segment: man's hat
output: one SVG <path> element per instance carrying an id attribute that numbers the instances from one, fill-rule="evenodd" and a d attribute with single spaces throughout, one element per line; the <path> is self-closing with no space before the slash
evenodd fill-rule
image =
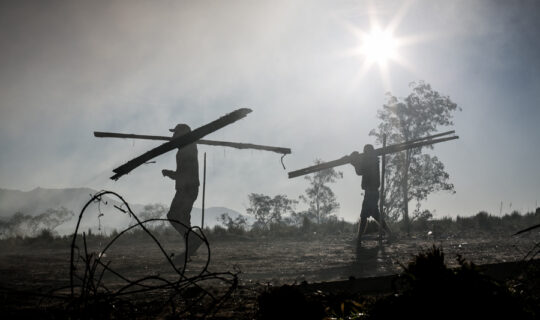
<path id="1" fill-rule="evenodd" d="M 191 131 L 190 127 L 186 124 L 179 124 L 173 129 L 169 129 L 169 131 L 174 133 L 175 132 L 182 129 L 182 130 L 187 131 Z"/>
<path id="2" fill-rule="evenodd" d="M 363 149 L 364 151 L 364 153 L 374 151 L 374 149 L 373 145 L 370 144 L 366 144 Z"/>

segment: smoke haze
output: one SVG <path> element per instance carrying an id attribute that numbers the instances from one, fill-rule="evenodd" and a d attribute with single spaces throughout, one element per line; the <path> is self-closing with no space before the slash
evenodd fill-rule
<path id="1" fill-rule="evenodd" d="M 367 133 L 377 125 L 376 112 L 384 102 L 387 90 L 398 96 L 408 95 L 408 82 L 423 79 L 443 94 L 448 94 L 464 110 L 454 118 L 461 140 L 435 147 L 456 186 L 456 195 L 442 194 L 431 196 L 425 207 L 437 210 L 437 215 L 470 215 L 482 210 L 498 213 L 501 200 L 522 211 L 533 210 L 540 188 L 537 166 L 538 150 L 533 147 L 540 138 L 538 108 L 540 81 L 539 10 L 537 1 L 520 1 L 516 3 L 477 1 L 432 2 L 428 1 L 294 1 L 274 1 L 263 3 L 244 1 L 153 1 L 22 1 L 3 1 L 0 5 L 0 36 L 2 72 L 0 76 L 0 179 L 2 187 L 30 190 L 38 186 L 59 188 L 78 187 L 114 190 L 141 203 L 170 203 L 174 193 L 173 183 L 161 178 L 160 169 L 174 169 L 174 154 L 165 155 L 114 183 L 108 179 L 113 168 L 157 145 L 152 142 L 93 138 L 93 130 L 164 135 L 178 123 L 185 122 L 195 129 L 239 107 L 250 107 L 255 111 L 245 119 L 221 130 L 207 138 L 290 147 L 294 153 L 284 159 L 288 170 L 302 168 L 317 159 L 333 160 L 374 141 Z M 244 212 L 248 193 L 286 194 L 295 199 L 308 187 L 304 179 L 288 180 L 276 154 L 209 147 L 201 147 L 208 157 L 207 205 L 224 206 Z M 359 44 L 353 29 L 367 30 L 375 19 L 380 25 L 395 24 L 395 35 L 410 40 L 399 52 L 408 65 L 390 64 L 387 82 L 374 67 L 361 74 L 362 59 L 346 54 Z M 360 207 L 359 179 L 349 166 L 341 168 L 345 177 L 334 188 L 341 206 L 340 217 L 357 220 Z"/>

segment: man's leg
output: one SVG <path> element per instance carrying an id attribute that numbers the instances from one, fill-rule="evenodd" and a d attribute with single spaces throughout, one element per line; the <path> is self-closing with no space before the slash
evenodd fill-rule
<path id="1" fill-rule="evenodd" d="M 187 238 L 186 236 L 187 248 L 187 256 L 190 257 L 194 255 L 198 249 L 204 242 L 199 234 L 199 233 L 194 230 L 193 229 L 190 233 L 189 231 Z"/>
<path id="2" fill-rule="evenodd" d="M 177 190 L 171 204 L 169 212 L 167 214 L 167 218 L 171 220 L 170 222 L 173 227 L 181 236 L 185 244 L 185 237 L 188 230 L 190 226 L 189 219 L 187 222 L 184 216 L 183 211 L 185 211 L 185 202 L 181 191 Z M 186 261 L 186 254 L 185 250 L 178 249 L 173 251 L 174 255 L 173 262 L 178 267 L 182 267 Z"/>
<path id="3" fill-rule="evenodd" d="M 187 244 L 186 248 L 188 257 L 192 257 L 203 242 L 200 235 L 193 229 L 186 235 L 185 240 Z M 185 220 L 186 218 L 189 222 L 191 218 L 191 211 L 194 203 L 197 198 L 198 194 L 198 187 L 192 187 L 186 188 L 185 195 L 186 193 L 186 206 L 185 210 L 186 214 Z"/>
<path id="4" fill-rule="evenodd" d="M 185 210 L 185 202 L 183 196 L 179 190 L 177 190 L 171 204 L 169 212 L 167 214 L 167 218 L 175 222 L 171 221 L 171 225 L 177 230 L 180 235 L 184 238 L 187 231 L 190 226 L 190 221 L 188 220 L 186 221 L 184 212 Z M 183 223 L 181 224 L 177 222 Z"/>
<path id="5" fill-rule="evenodd" d="M 392 233 L 385 220 L 384 221 L 383 219 L 381 223 L 381 217 L 380 211 L 378 205 L 378 195 L 376 198 L 374 197 L 371 202 L 371 206 L 372 216 L 377 223 L 382 227 L 386 234 L 390 237 Z"/>
<path id="6" fill-rule="evenodd" d="M 188 232 L 191 227 L 191 211 L 198 194 L 198 188 L 197 188 L 183 190 L 177 190 L 171 206 L 171 208 L 167 216 L 169 219 L 176 220 L 182 223 L 171 222 L 173 226 L 182 236 L 186 244 L 186 250 L 180 255 L 183 257 L 187 254 L 188 258 L 193 255 L 198 248 L 203 242 L 199 236 L 194 231 Z"/>
<path id="7" fill-rule="evenodd" d="M 367 220 L 369 216 L 369 204 L 368 200 L 365 196 L 362 204 L 362 208 L 360 216 L 360 221 L 358 229 L 357 242 L 357 250 L 358 252 L 361 248 L 362 235 L 364 234 L 367 228 Z"/>
<path id="8" fill-rule="evenodd" d="M 383 220 L 381 225 L 380 217 L 381 216 L 377 217 L 374 216 L 375 221 L 380 225 L 388 236 L 391 236 L 392 234 L 391 230 L 390 229 L 386 223 L 387 222 Z"/>
<path id="9" fill-rule="evenodd" d="M 361 238 L 362 236 L 365 232 L 367 228 L 367 217 L 363 215 L 361 215 L 361 217 L 358 230 L 357 241 L 357 246 L 360 247 L 361 245 Z"/>

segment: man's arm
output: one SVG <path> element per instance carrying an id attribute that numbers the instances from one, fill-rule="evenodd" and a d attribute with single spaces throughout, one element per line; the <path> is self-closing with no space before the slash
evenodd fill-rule
<path id="1" fill-rule="evenodd" d="M 162 170 L 162 175 L 165 177 L 169 177 L 171 179 L 176 180 L 177 175 L 176 171 L 169 170 L 165 169 Z"/>
<path id="2" fill-rule="evenodd" d="M 351 165 L 353 165 L 358 176 L 359 175 L 363 175 L 364 173 L 364 171 L 362 157 L 357 151 L 353 151 L 350 156 L 351 160 Z"/>

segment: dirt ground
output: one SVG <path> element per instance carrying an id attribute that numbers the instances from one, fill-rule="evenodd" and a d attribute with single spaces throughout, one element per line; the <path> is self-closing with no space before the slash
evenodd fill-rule
<path id="1" fill-rule="evenodd" d="M 356 256 L 353 235 L 347 234 L 328 236 L 312 236 L 301 238 L 282 238 L 254 239 L 241 236 L 211 241 L 210 246 L 209 272 L 232 272 L 238 274 L 240 292 L 252 288 L 285 284 L 298 284 L 305 281 L 309 283 L 380 276 L 401 273 L 401 264 L 405 264 L 420 251 L 435 245 L 443 248 L 448 266 L 458 266 L 456 256 L 460 255 L 467 260 L 479 265 L 491 263 L 519 261 L 540 241 L 540 233 L 536 232 L 516 237 L 506 234 L 481 233 L 435 239 L 426 234 L 409 237 L 401 236 L 389 243 L 385 239 L 380 245 L 375 235 L 367 235 L 359 256 Z M 61 245 L 47 246 L 39 243 L 34 246 L 14 246 L 3 243 L 0 252 L 0 287 L 25 291 L 45 293 L 61 287 L 69 286 L 70 247 Z M 101 259 L 124 278 L 132 280 L 154 275 L 174 279 L 178 276 L 155 243 L 150 240 L 133 242 L 124 241 L 112 246 Z M 188 263 L 186 274 L 194 275 L 203 270 L 208 260 L 208 252 L 203 246 L 196 256 Z M 110 288 L 125 285 L 125 280 L 111 273 L 105 273 L 103 280 Z M 98 253 L 103 249 L 104 243 L 88 243 L 89 251 Z M 176 251 L 181 244 L 162 242 L 167 253 Z"/>
<path id="2" fill-rule="evenodd" d="M 400 263 L 406 263 L 417 253 L 434 245 L 443 248 L 446 258 L 446 262 L 449 266 L 458 265 L 455 258 L 458 254 L 467 260 L 479 265 L 491 263 L 515 261 L 521 260 L 540 238 L 540 233 L 533 233 L 516 237 L 503 234 L 495 235 L 485 233 L 458 238 L 452 237 L 441 239 L 435 239 L 424 236 L 400 237 L 389 243 L 385 239 L 380 246 L 375 235 L 367 235 L 360 256 L 356 257 L 352 235 L 316 236 L 301 239 L 293 238 L 253 239 L 242 237 L 214 240 L 210 244 L 211 255 L 208 270 L 215 272 L 239 272 L 240 281 L 246 283 L 253 282 L 283 284 L 288 283 L 332 281 L 346 279 L 352 276 L 358 278 L 394 274 L 401 272 Z M 50 287 L 55 284 L 62 285 L 69 282 L 69 270 L 70 248 L 56 246 L 47 248 L 42 245 L 18 247 L 3 245 L 0 254 L 0 284 L 21 287 Z M 166 275 L 169 267 L 163 254 L 151 239 L 131 243 L 124 242 L 113 245 L 101 260 L 109 262 L 125 274 L 134 278 L 155 273 Z M 196 272 L 202 269 L 207 261 L 208 255 L 205 247 L 201 247 L 198 253 L 188 264 L 188 272 Z M 167 252 L 176 252 L 181 243 L 175 243 L 163 243 Z M 97 243 L 90 251 L 98 252 L 100 247 Z"/>

